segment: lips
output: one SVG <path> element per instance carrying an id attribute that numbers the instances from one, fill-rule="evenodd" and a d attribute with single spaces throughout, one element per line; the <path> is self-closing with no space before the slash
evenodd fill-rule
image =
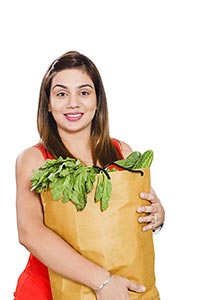
<path id="1" fill-rule="evenodd" d="M 77 121 L 81 119 L 83 115 L 83 113 L 75 112 L 77 113 L 68 113 L 64 114 L 67 120 L 72 121 Z"/>

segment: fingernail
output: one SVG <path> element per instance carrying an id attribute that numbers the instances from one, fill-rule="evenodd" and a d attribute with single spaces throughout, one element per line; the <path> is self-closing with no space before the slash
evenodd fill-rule
<path id="1" fill-rule="evenodd" d="M 139 219 L 140 224 L 141 223 L 145 221 L 144 220 L 141 216 Z"/>
<path id="2" fill-rule="evenodd" d="M 145 193 L 141 192 L 143 193 L 140 193 L 140 197 L 144 198 L 145 197 Z"/>
<path id="3" fill-rule="evenodd" d="M 141 286 L 141 290 L 143 293 L 146 289 L 144 286 Z"/>
<path id="4" fill-rule="evenodd" d="M 138 207 L 137 210 L 137 212 L 143 212 L 143 207 Z"/>

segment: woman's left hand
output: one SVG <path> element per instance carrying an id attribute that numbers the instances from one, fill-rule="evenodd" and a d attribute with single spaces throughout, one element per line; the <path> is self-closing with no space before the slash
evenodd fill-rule
<path id="1" fill-rule="evenodd" d="M 140 206 L 137 208 L 137 212 L 140 213 L 147 213 L 147 215 L 145 216 L 140 216 L 138 219 L 139 223 L 146 223 L 148 224 L 143 227 L 143 231 L 152 230 L 154 230 L 164 223 L 165 216 L 165 212 L 163 207 L 161 203 L 154 190 L 151 187 L 150 192 L 151 193 L 146 193 L 142 192 L 140 195 L 141 199 L 149 200 L 148 201 L 152 204 L 150 205 L 144 206 Z"/>

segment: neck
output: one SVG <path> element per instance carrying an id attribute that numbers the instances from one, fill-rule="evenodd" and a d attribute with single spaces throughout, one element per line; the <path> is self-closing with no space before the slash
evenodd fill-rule
<path id="1" fill-rule="evenodd" d="M 73 133 L 65 134 L 65 136 L 61 136 L 61 138 L 63 142 L 66 147 L 76 158 L 81 160 L 84 164 L 89 165 L 93 165 L 92 154 L 92 152 L 90 140 L 90 134 L 89 134 L 85 132 L 81 132 L 79 133 Z"/>

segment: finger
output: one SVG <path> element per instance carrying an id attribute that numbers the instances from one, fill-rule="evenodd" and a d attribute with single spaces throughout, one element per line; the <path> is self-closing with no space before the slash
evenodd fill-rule
<path id="1" fill-rule="evenodd" d="M 153 199 L 154 195 L 150 193 L 142 192 L 140 194 L 140 198 L 144 199 L 145 200 L 149 200 L 150 201 L 152 197 Z"/>
<path id="2" fill-rule="evenodd" d="M 137 207 L 137 212 L 140 213 L 156 213 L 158 212 L 158 208 L 157 206 L 152 204 L 152 205 L 145 206 L 141 206 Z"/>
<path id="3" fill-rule="evenodd" d="M 143 216 L 138 218 L 139 223 L 154 223 L 154 224 L 158 222 L 159 218 L 159 215 L 157 214 L 149 214 L 151 215 Z"/>
<path id="4" fill-rule="evenodd" d="M 148 193 L 142 192 L 141 191 L 140 196 L 141 199 L 150 201 L 152 203 L 160 203 L 160 199 L 157 197 L 155 193 Z"/>
<path id="5" fill-rule="evenodd" d="M 162 206 L 161 203 L 155 203 L 157 204 L 153 204 L 148 206 L 141 206 L 137 207 L 137 212 L 142 214 L 143 213 L 147 213 L 156 215 L 158 220 L 157 222 L 157 226 L 162 225 L 160 224 L 164 223 L 165 217 L 165 211 Z M 146 219 L 144 219 L 144 222 L 146 222 Z M 140 216 L 143 217 L 147 217 L 145 216 Z M 149 220 L 148 218 L 147 223 Z"/>
<path id="6" fill-rule="evenodd" d="M 149 223 L 149 224 L 143 227 L 142 230 L 144 232 L 149 231 L 147 230 L 151 230 L 155 228 L 154 226 L 156 226 L 152 223 Z"/>
<path id="7" fill-rule="evenodd" d="M 131 281 L 129 281 L 128 286 L 127 286 L 129 290 L 137 292 L 144 292 L 146 290 L 145 286 L 142 285 Z"/>

